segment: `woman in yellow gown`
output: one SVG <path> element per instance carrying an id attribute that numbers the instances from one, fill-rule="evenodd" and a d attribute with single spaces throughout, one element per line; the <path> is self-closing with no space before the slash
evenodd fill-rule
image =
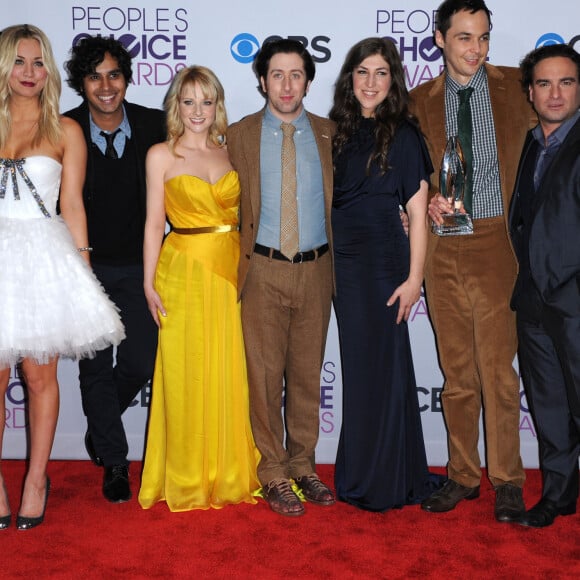
<path id="1" fill-rule="evenodd" d="M 239 255 L 238 211 L 240 188 L 237 174 L 231 166 L 225 144 L 226 118 L 223 88 L 214 74 L 206 67 L 194 66 L 181 70 L 176 76 L 166 97 L 168 140 L 151 148 L 147 156 L 147 213 L 144 248 L 144 288 L 150 311 L 159 327 L 159 343 L 154 374 L 147 440 L 139 501 L 144 509 L 164 500 L 171 511 L 217 508 L 242 502 L 255 503 L 254 494 L 260 487 L 256 472 L 259 456 L 251 434 L 245 357 L 237 292 L 237 267 Z M 171 231 L 164 240 L 166 219 L 170 221 Z"/>

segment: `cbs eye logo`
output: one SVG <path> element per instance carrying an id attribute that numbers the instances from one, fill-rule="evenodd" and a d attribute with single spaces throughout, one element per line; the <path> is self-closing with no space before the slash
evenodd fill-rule
<path id="1" fill-rule="evenodd" d="M 230 44 L 230 51 L 234 59 L 238 62 L 245 64 L 251 63 L 260 49 L 261 45 L 257 38 L 253 35 L 248 33 L 240 33 L 234 37 Z M 328 62 L 331 57 L 331 52 L 327 45 L 330 41 L 329 37 L 320 35 L 309 39 L 303 36 L 288 36 L 287 38 L 300 41 L 311 53 L 313 60 L 318 63 Z M 282 38 L 281 36 L 273 35 L 265 39 L 264 43 Z"/>
<path id="2" fill-rule="evenodd" d="M 559 35 L 555 33 L 546 33 L 539 38 L 536 43 L 536 48 L 540 48 L 540 47 L 558 44 L 566 44 L 566 41 Z"/>
<path id="3" fill-rule="evenodd" d="M 248 33 L 240 33 L 233 38 L 230 45 L 230 50 L 234 59 L 239 62 L 245 64 L 252 62 L 260 48 L 260 44 L 256 37 Z"/>

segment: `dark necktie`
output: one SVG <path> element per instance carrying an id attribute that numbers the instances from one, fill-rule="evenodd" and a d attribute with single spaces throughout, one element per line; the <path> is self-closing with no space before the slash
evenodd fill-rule
<path id="1" fill-rule="evenodd" d="M 103 131 L 100 132 L 100 135 L 104 137 L 106 141 L 106 145 L 105 156 L 111 159 L 118 159 L 118 155 L 114 146 L 114 140 L 116 136 L 121 130 L 119 127 L 117 130 L 111 133 L 107 133 Z"/>
<path id="2" fill-rule="evenodd" d="M 472 215 L 472 182 L 473 174 L 472 119 L 470 102 L 470 98 L 474 89 L 470 87 L 458 91 L 459 101 L 459 105 L 457 117 L 458 127 L 458 136 L 465 160 L 466 166 L 466 173 L 464 199 L 464 206 L 466 211 Z"/>
<path id="3" fill-rule="evenodd" d="M 540 148 L 540 152 L 537 157 L 534 175 L 534 187 L 535 191 L 539 190 L 544 174 L 551 163 L 558 150 L 559 146 L 559 142 L 552 142 L 545 148 Z"/>

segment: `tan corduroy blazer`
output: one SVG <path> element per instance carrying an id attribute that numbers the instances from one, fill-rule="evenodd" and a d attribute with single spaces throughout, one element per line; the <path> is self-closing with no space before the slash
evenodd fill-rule
<path id="1" fill-rule="evenodd" d="M 510 201 L 514 186 L 518 164 L 527 131 L 537 123 L 537 118 L 520 84 L 520 71 L 516 68 L 485 64 L 494 123 L 503 202 L 505 229 L 508 236 L 508 213 Z M 445 72 L 436 78 L 411 90 L 411 109 L 413 114 L 417 116 L 422 131 L 425 136 L 435 171 L 431 180 L 431 195 L 439 191 L 439 169 L 446 145 L 445 116 Z M 439 237 L 430 234 L 427 260 L 436 247 Z"/>

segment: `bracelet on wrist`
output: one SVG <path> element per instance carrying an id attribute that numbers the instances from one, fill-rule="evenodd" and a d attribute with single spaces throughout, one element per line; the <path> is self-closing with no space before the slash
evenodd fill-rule
<path id="1" fill-rule="evenodd" d="M 77 248 L 78 252 L 89 252 L 89 253 L 93 251 L 93 248 L 88 246 L 86 247 L 81 247 Z"/>

